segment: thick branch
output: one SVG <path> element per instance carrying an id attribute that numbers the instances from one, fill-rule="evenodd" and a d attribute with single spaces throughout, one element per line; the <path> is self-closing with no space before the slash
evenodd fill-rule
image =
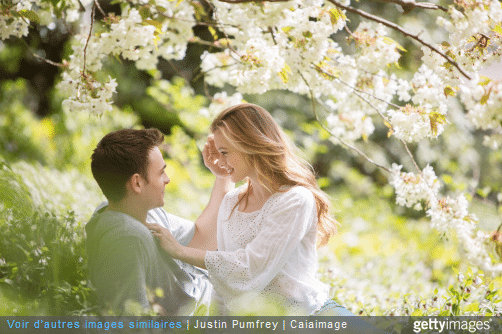
<path id="1" fill-rule="evenodd" d="M 425 2 L 419 2 L 403 0 L 370 0 L 373 1 L 377 1 L 381 2 L 394 3 L 401 6 L 405 13 L 408 13 L 415 8 L 430 9 L 437 10 L 439 9 L 447 13 L 448 9 L 442 6 L 436 4 Z"/>
<path id="2" fill-rule="evenodd" d="M 90 27 L 89 34 L 87 38 L 85 46 L 83 52 L 83 69 L 82 74 L 85 74 L 86 70 L 86 58 L 87 54 L 86 53 L 90 38 L 91 38 L 93 27 L 94 22 L 95 18 L 95 13 L 96 3 L 98 2 L 94 2 L 92 9 L 91 16 L 91 22 Z"/>
<path id="3" fill-rule="evenodd" d="M 419 34 L 413 34 L 404 29 L 395 23 L 391 22 L 379 17 L 349 6 L 346 6 L 340 3 L 335 0 L 327 0 L 336 6 L 358 15 L 365 18 L 382 24 L 388 27 L 398 31 L 404 35 L 409 37 L 417 41 L 428 48 L 435 52 L 447 60 L 451 64 L 456 67 L 461 74 L 465 77 L 470 80 L 471 78 L 453 59 L 429 43 L 425 42 L 424 40 L 419 37 Z"/>
<path id="4" fill-rule="evenodd" d="M 57 63 L 52 61 L 48 59 L 46 59 L 40 56 L 33 52 L 31 54 L 36 58 L 48 64 L 62 68 L 66 67 L 65 66 L 65 65 L 61 63 Z"/>
<path id="5" fill-rule="evenodd" d="M 258 2 L 287 2 L 291 0 L 267 0 L 263 1 L 245 0 L 218 0 L 221 2 L 236 4 L 237 3 L 241 3 Z"/>

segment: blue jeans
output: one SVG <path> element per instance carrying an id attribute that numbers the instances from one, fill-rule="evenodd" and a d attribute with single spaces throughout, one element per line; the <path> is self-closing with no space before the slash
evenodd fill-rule
<path id="1" fill-rule="evenodd" d="M 344 307 L 340 305 L 334 300 L 328 299 L 324 305 L 318 310 L 311 315 L 314 316 L 333 316 L 354 317 L 356 318 L 347 319 L 347 325 L 348 323 L 347 331 L 344 331 L 344 333 L 364 334 L 385 334 L 385 332 L 375 327 L 371 324 L 363 320 L 348 310 Z"/>
<path id="2" fill-rule="evenodd" d="M 342 306 L 340 305 L 335 301 L 331 299 L 328 299 L 322 307 L 311 315 L 316 316 L 355 316 L 355 314 L 354 314 Z"/>

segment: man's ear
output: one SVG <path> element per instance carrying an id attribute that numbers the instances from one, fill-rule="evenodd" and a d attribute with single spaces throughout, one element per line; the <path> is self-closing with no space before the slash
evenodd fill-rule
<path id="1" fill-rule="evenodd" d="M 140 174 L 136 173 L 137 174 L 132 175 L 128 182 L 127 181 L 127 185 L 131 190 L 132 192 L 137 194 L 141 193 L 141 191 L 143 187 L 144 181 Z"/>

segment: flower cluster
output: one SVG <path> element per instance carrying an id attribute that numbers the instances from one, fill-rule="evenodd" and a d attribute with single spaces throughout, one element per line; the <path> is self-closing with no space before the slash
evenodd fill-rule
<path id="1" fill-rule="evenodd" d="M 403 80 L 399 80 L 400 87 L 398 94 L 400 100 L 407 100 L 411 99 L 415 106 L 407 105 L 396 110 L 389 110 L 387 113 L 393 132 L 396 137 L 408 142 L 417 142 L 425 138 L 435 138 L 443 132 L 447 108 L 446 103 L 446 98 L 443 92 L 443 83 L 439 77 L 430 69 L 423 65 L 409 83 Z M 412 97 L 408 92 L 410 86 L 413 92 Z"/>
<path id="2" fill-rule="evenodd" d="M 288 89 L 295 92 L 306 93 L 310 90 L 305 81 L 306 79 L 316 92 L 326 79 L 319 75 L 313 67 L 327 56 L 329 51 L 338 49 L 338 45 L 328 37 L 344 26 L 345 16 L 340 10 L 324 6 L 321 0 L 300 1 L 296 0 L 288 3 L 280 2 L 276 3 L 235 5 L 222 2 L 215 3 L 215 19 L 226 24 L 221 27 L 225 35 L 224 42 L 230 45 L 230 49 L 217 53 L 208 53 L 203 56 L 202 68 L 206 73 L 206 80 L 213 85 L 221 86 L 225 83 L 230 83 L 243 93 L 261 93 L 273 89 Z M 323 85 L 330 90 L 331 86 Z M 297 73 L 303 73 L 303 77 Z"/>
<path id="3" fill-rule="evenodd" d="M 351 32 L 347 26 L 347 47 L 341 47 L 342 38 L 332 39 L 332 35 L 345 27 L 347 19 L 344 11 L 325 0 L 298 0 L 271 2 L 232 3 L 217 1 L 205 7 L 193 2 L 161 0 L 135 0 L 122 5 L 120 16 L 110 15 L 92 25 L 81 26 L 81 31 L 72 37 L 72 53 L 65 62 L 58 88 L 69 96 L 63 103 L 65 109 L 86 111 L 99 114 L 112 109 L 112 98 L 117 85 L 115 79 L 100 80 L 104 62 L 110 55 L 133 61 L 139 70 L 156 70 L 160 56 L 166 59 L 183 59 L 189 42 L 201 42 L 214 46 L 202 55 L 201 67 L 206 83 L 221 88 L 229 83 L 239 92 L 230 97 L 223 93 L 217 93 L 209 107 L 190 114 L 180 114 L 188 120 L 195 115 L 210 118 L 225 107 L 242 101 L 242 93 L 257 94 L 280 89 L 311 96 L 328 108 L 327 127 L 335 137 L 349 143 L 368 139 L 378 126 L 375 122 L 378 118 L 390 128 L 389 134 L 402 141 L 416 143 L 435 138 L 447 130 L 445 125 L 453 118 L 447 103 L 448 96 L 457 96 L 467 110 L 467 119 L 478 129 L 491 132 L 485 139 L 485 144 L 495 149 L 502 145 L 502 117 L 499 112 L 502 101 L 502 84 L 479 78 L 474 72 L 502 57 L 502 6 L 498 0 L 456 0 L 436 22 L 448 32 L 448 42 L 423 45 L 422 65 L 412 76 L 402 79 L 400 71 L 391 72 L 399 66 L 400 52 L 405 50 L 390 36 L 389 29 L 378 23 L 370 23 L 364 20 Z M 490 268 L 483 236 L 476 234 L 473 224 L 474 218 L 467 211 L 468 203 L 464 196 L 442 198 L 439 194 L 440 184 L 433 169 L 429 165 L 417 174 L 401 172 L 402 166 L 393 164 L 390 181 L 396 190 L 396 200 L 398 204 L 420 210 L 425 206 L 434 227 L 441 231 L 456 229 L 472 261 L 479 255 L 484 268 Z M 66 22 L 75 22 L 80 18 L 79 7 L 84 6 L 88 10 L 95 5 L 92 0 L 68 0 L 55 7 L 49 2 L 38 0 L 14 0 L 12 8 L 0 10 L 0 39 L 26 36 L 30 21 L 39 20 L 40 24 L 48 24 L 61 16 Z M 205 24 L 213 39 L 204 41 L 194 37 L 193 29 L 201 20 Z"/>
<path id="4" fill-rule="evenodd" d="M 430 203 L 431 208 L 427 210 L 427 214 L 431 219 L 431 226 L 442 232 L 448 232 L 451 228 L 456 228 L 458 233 L 458 228 L 461 227 L 467 232 L 471 232 L 473 230 L 474 226 L 475 217 L 470 217 L 468 211 L 468 202 L 465 196 L 461 195 L 454 199 L 447 197 L 432 201 Z"/>
<path id="5" fill-rule="evenodd" d="M 208 107 L 200 109 L 199 114 L 204 117 L 208 119 L 214 119 L 219 113 L 225 109 L 238 104 L 243 103 L 244 100 L 242 94 L 238 93 L 233 94 L 232 96 L 227 96 L 229 95 L 225 92 L 215 94 L 213 99 Z"/>
<path id="6" fill-rule="evenodd" d="M 486 272 L 493 273 L 502 271 L 502 264 L 494 264 L 490 256 L 487 244 L 490 238 L 489 234 L 484 232 L 475 230 L 475 225 L 478 221 L 474 215 L 469 213 L 468 208 L 469 204 L 465 196 L 460 195 L 456 198 L 444 197 L 440 199 L 439 192 L 440 185 L 432 168 L 428 166 L 419 174 L 401 172 L 402 166 L 393 163 L 391 171 L 391 179 L 389 183 L 393 185 L 396 191 L 396 203 L 403 206 L 412 207 L 416 210 L 421 210 L 424 203 L 427 208 L 426 213 L 431 220 L 431 226 L 437 230 L 443 233 L 455 232 L 469 262 Z"/>
<path id="7" fill-rule="evenodd" d="M 360 52 L 357 53 L 356 60 L 358 67 L 372 73 L 378 72 L 381 68 L 385 68 L 387 65 L 397 63 L 400 57 L 399 50 L 405 51 L 399 44 L 387 36 L 388 34 L 388 29 L 381 24 L 374 26 L 368 22 L 362 22 L 352 36 Z"/>
<path id="8" fill-rule="evenodd" d="M 109 77 L 109 81 L 103 84 L 95 81 L 92 81 L 84 76 L 80 76 L 74 79 L 68 78 L 68 74 L 66 72 L 63 77 L 67 78 L 59 83 L 58 88 L 66 92 L 71 94 L 71 96 L 63 101 L 62 105 L 66 110 L 79 112 L 84 111 L 97 115 L 101 115 L 106 111 L 112 111 L 112 96 L 116 91 L 117 84 L 115 79 Z"/>
<path id="9" fill-rule="evenodd" d="M 502 101 L 502 82 L 491 81 L 487 78 L 474 78 L 471 82 L 460 87 L 462 93 L 460 98 L 468 111 L 468 119 L 479 129 L 493 131 L 492 135 L 485 136 L 484 144 L 492 148 L 496 149 L 502 145 L 502 115 L 500 112 L 500 108 Z"/>
<path id="10" fill-rule="evenodd" d="M 167 18 L 162 23 L 151 18 L 156 17 L 183 18 L 193 15 L 193 9 L 187 3 L 181 3 L 177 6 L 169 2 L 161 1 L 157 5 L 151 8 L 146 20 L 136 8 L 126 8 L 120 18 L 112 16 L 108 18 L 110 22 L 109 30 L 95 36 L 89 32 L 90 27 L 82 27 L 81 34 L 74 37 L 73 51 L 68 63 L 68 69 L 62 74 L 62 80 L 58 86 L 61 90 L 67 92 L 70 97 L 63 102 L 63 107 L 77 111 L 87 111 L 97 114 L 112 110 L 112 95 L 115 91 L 116 85 L 115 79 L 111 79 L 106 83 L 102 83 L 95 80 L 90 73 L 94 73 L 102 69 L 103 60 L 112 55 L 135 61 L 137 68 L 145 70 L 155 69 L 157 65 L 159 56 L 169 59 L 180 59 L 184 57 L 188 41 L 193 36 L 190 23 L 185 22 L 175 26 Z"/>
<path id="11" fill-rule="evenodd" d="M 418 174 L 401 172 L 402 166 L 393 163 L 391 171 L 391 179 L 389 183 L 396 189 L 396 203 L 403 206 L 412 207 L 416 210 L 422 210 L 423 208 L 422 204 L 424 203 L 428 204 L 434 201 L 437 197 L 440 186 L 440 184 L 431 166 L 425 167 L 422 172 Z"/>
<path id="12" fill-rule="evenodd" d="M 436 46 L 457 63 L 462 65 L 464 69 L 473 73 L 480 69 L 482 66 L 486 66 L 495 61 L 500 59 L 502 54 L 500 44 L 502 36 L 502 32 L 500 24 L 502 20 L 502 7 L 499 1 L 493 0 L 485 0 L 481 1 L 455 1 L 455 5 L 449 6 L 448 13 L 448 17 L 437 17 L 437 24 L 444 27 L 449 32 L 449 42 L 445 42 Z M 436 53 L 424 49 L 424 55 L 422 59 L 430 68 L 436 68 L 439 74 L 444 77 L 446 82 L 455 86 L 459 83 L 460 75 L 456 68 L 447 63 L 445 59 Z"/>
<path id="13" fill-rule="evenodd" d="M 0 15 L 0 40 L 6 40 L 11 36 L 20 37 L 28 35 L 28 31 L 29 23 L 23 18 L 13 18 L 4 15 Z"/>

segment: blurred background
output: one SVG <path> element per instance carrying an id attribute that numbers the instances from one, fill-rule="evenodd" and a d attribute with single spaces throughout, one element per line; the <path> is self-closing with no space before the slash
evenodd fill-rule
<path id="1" fill-rule="evenodd" d="M 71 53 L 70 40 L 78 27 L 59 23 L 52 26 L 31 25 L 29 35 L 22 39 L 13 37 L 0 42 L 0 235 L 0 315 L 76 315 L 99 314 L 103 312 L 95 303 L 87 273 L 83 228 L 97 205 L 104 199 L 90 172 L 90 156 L 98 141 L 108 132 L 127 127 L 157 127 L 167 136 L 163 150 L 171 183 L 166 188 L 166 211 L 194 220 L 207 203 L 214 178 L 201 162 L 200 150 L 208 134 L 209 119 L 202 117 L 200 110 L 208 107 L 215 93 L 234 94 L 234 87 L 217 88 L 206 85 L 199 66 L 202 51 L 212 51 L 209 45 L 191 43 L 182 61 L 160 60 L 157 72 L 140 71 L 128 60 L 109 58 L 103 69 L 119 82 L 112 112 L 97 116 L 91 114 L 66 112 L 60 107 L 64 97 L 55 87 L 61 75 L 60 68 L 40 59 L 61 63 Z M 430 227 L 424 213 L 397 206 L 387 173 L 336 142 L 316 122 L 309 97 L 282 91 L 275 91 L 260 95 L 243 95 L 243 100 L 266 107 L 315 168 L 319 184 L 331 197 L 340 226 L 339 233 L 328 246 L 320 250 L 320 277 L 332 287 L 331 295 L 356 314 L 368 315 L 479 314 L 500 314 L 500 278 L 489 278 L 466 264 L 454 236 L 441 235 Z M 470 210 L 477 215 L 486 231 L 496 230 L 500 223 L 500 193 L 502 189 L 502 152 L 482 146 L 483 134 L 470 128 L 463 118 L 464 109 L 453 101 L 448 121 L 456 126 L 449 127 L 439 139 L 409 146 L 420 166 L 433 165 L 449 193 L 466 192 L 472 201 Z M 368 141 L 358 143 L 358 147 L 377 162 L 389 167 L 394 161 L 411 170 L 412 163 L 400 141 L 388 139 L 386 126 L 377 122 L 377 128 Z M 426 11 L 405 17 L 397 8 L 372 2 L 364 9 L 376 13 L 383 13 L 404 26 L 426 25 L 428 18 Z M 407 77 L 420 63 L 421 52 L 418 46 L 397 35 L 392 37 L 406 49 L 399 63 L 401 76 Z M 206 26 L 196 26 L 194 32 L 202 40 L 213 40 Z M 120 5 L 102 0 L 103 11 L 120 14 Z M 432 39 L 439 39 L 444 32 L 426 31 Z M 357 27 L 359 17 L 349 16 L 351 26 Z M 341 33 L 334 39 L 342 41 L 348 36 Z"/>

